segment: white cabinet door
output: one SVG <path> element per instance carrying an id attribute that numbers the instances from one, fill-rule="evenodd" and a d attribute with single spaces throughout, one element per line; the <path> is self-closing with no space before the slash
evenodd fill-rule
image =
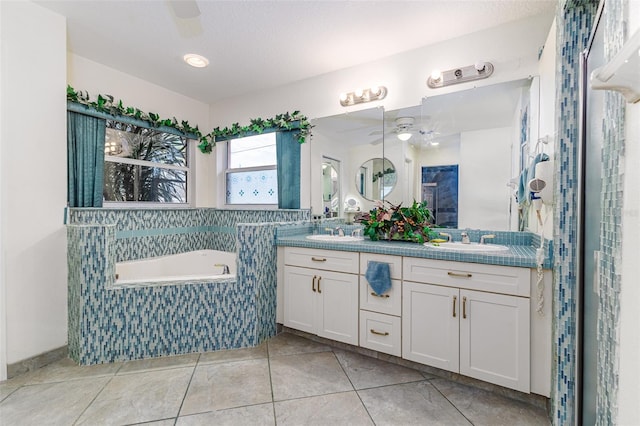
<path id="1" fill-rule="evenodd" d="M 403 286 L 402 351 L 403 358 L 455 372 L 459 371 L 459 290 L 456 288 L 409 282 L 404 281 Z"/>
<path id="2" fill-rule="evenodd" d="M 318 301 L 317 334 L 322 337 L 358 346 L 358 276 L 356 275 L 324 271 L 318 271 L 317 287 Z"/>
<path id="3" fill-rule="evenodd" d="M 530 389 L 530 332 L 529 299 L 520 297 L 466 290 L 460 290 L 462 314 L 460 318 L 460 374 L 529 393 Z"/>
<path id="4" fill-rule="evenodd" d="M 315 314 L 317 302 L 317 294 L 314 290 L 317 271 L 293 266 L 286 266 L 284 280 L 284 325 L 291 328 L 311 333 L 315 333 Z"/>

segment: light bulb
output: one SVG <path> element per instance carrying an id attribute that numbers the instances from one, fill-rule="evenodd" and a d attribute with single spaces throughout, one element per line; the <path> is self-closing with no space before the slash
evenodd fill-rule
<path id="1" fill-rule="evenodd" d="M 202 68 L 206 67 L 209 63 L 209 60 L 203 56 L 196 54 L 188 54 L 184 55 L 183 60 L 188 64 L 194 67 L 198 68 Z"/>
<path id="2" fill-rule="evenodd" d="M 363 89 L 356 89 L 354 93 L 355 97 L 359 98 L 363 98 L 362 97 L 364 93 Z"/>
<path id="3" fill-rule="evenodd" d="M 442 78 L 442 74 L 440 70 L 434 69 L 431 74 L 431 79 L 434 81 L 438 81 Z"/>
<path id="4" fill-rule="evenodd" d="M 370 88 L 370 93 L 375 96 L 378 96 L 380 93 L 380 88 L 378 86 L 374 86 Z"/>
<path id="5" fill-rule="evenodd" d="M 413 135 L 409 132 L 402 132 L 397 134 L 397 138 L 402 141 L 406 141 L 410 139 L 412 136 Z"/>
<path id="6" fill-rule="evenodd" d="M 342 103 L 343 102 L 347 101 L 348 97 L 346 93 L 341 93 L 339 97 L 339 99 Z"/>
<path id="7" fill-rule="evenodd" d="M 474 66 L 477 72 L 479 73 L 485 71 L 486 67 L 486 63 L 483 61 L 477 61 Z"/>

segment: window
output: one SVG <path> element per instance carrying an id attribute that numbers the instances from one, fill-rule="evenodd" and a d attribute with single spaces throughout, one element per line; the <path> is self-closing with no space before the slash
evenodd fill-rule
<path id="1" fill-rule="evenodd" d="M 190 178 L 188 138 L 151 129 L 123 123 L 108 119 L 106 125 L 103 197 L 105 202 L 165 203 L 178 204 L 188 204 L 188 185 Z"/>
<path id="2" fill-rule="evenodd" d="M 226 204 L 278 204 L 277 166 L 276 145 L 276 132 L 247 137 L 234 139 L 227 141 L 226 199 Z"/>

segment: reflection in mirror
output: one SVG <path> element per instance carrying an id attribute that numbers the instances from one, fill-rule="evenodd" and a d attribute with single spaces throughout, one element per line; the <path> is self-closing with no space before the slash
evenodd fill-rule
<path id="1" fill-rule="evenodd" d="M 518 208 L 513 196 L 513 188 L 509 186 L 511 179 L 519 175 L 521 144 L 537 139 L 537 93 L 533 92 L 530 78 L 425 98 L 421 105 L 385 112 L 384 156 L 396 164 L 399 188 L 386 198 L 393 203 L 427 200 L 438 225 L 448 227 L 501 230 L 518 230 Z"/>
<path id="2" fill-rule="evenodd" d="M 340 183 L 339 178 L 340 162 L 337 160 L 323 156 L 322 167 L 322 173 L 323 213 L 325 217 L 336 217 L 339 215 L 340 201 Z"/>
<path id="3" fill-rule="evenodd" d="M 356 188 L 358 193 L 364 198 L 370 201 L 380 200 L 384 200 L 395 187 L 397 180 L 397 175 L 394 165 L 387 159 L 377 158 L 373 158 L 364 162 L 360 167 L 356 173 Z"/>
<path id="4" fill-rule="evenodd" d="M 354 181 L 354 177 L 364 162 L 370 159 L 383 157 L 383 110 L 381 106 L 312 120 L 313 133 L 310 145 L 311 201 L 312 214 L 316 216 L 323 215 L 325 207 L 324 182 L 324 175 L 321 168 L 324 163 L 324 157 L 338 161 L 340 166 L 337 170 L 340 202 L 338 202 L 338 216 L 343 217 L 346 201 L 350 199 L 355 200 L 357 206 L 365 211 L 369 210 L 373 207 L 373 203 L 364 198 L 357 190 Z"/>

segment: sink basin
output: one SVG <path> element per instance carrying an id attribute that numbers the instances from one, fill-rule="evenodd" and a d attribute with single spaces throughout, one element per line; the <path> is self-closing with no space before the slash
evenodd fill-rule
<path id="1" fill-rule="evenodd" d="M 446 251 L 451 251 L 472 253 L 503 252 L 508 251 L 510 247 L 494 244 L 478 244 L 480 243 L 463 244 L 460 242 L 453 242 L 439 243 L 437 246 L 429 242 L 424 244 L 426 246 L 432 249 Z"/>
<path id="2" fill-rule="evenodd" d="M 323 234 L 317 235 L 311 235 L 306 237 L 307 239 L 316 241 L 329 242 L 356 242 L 361 241 L 365 238 L 354 236 L 343 236 Z"/>

